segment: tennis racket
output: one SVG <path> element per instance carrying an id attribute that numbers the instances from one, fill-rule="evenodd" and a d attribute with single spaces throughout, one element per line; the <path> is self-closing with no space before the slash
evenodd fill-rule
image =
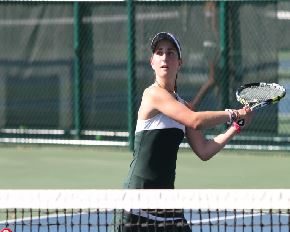
<path id="1" fill-rule="evenodd" d="M 267 83 L 262 82 L 258 83 L 252 83 L 246 84 L 240 87 L 236 92 L 236 97 L 237 101 L 246 106 L 250 107 L 252 111 L 254 111 L 260 108 L 273 104 L 277 103 L 286 95 L 286 91 L 284 87 L 278 84 L 274 83 Z M 239 125 L 243 126 L 244 125 L 244 121 L 243 119 L 238 122 Z"/>

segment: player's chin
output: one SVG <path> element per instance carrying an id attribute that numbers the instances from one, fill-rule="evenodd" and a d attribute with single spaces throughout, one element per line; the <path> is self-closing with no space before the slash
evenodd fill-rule
<path id="1" fill-rule="evenodd" d="M 158 72 L 158 76 L 165 77 L 169 76 L 170 75 L 170 71 L 168 70 L 160 70 L 160 72 Z"/>
<path id="2" fill-rule="evenodd" d="M 170 72 L 169 68 L 161 68 L 160 72 L 163 73 L 168 74 Z"/>

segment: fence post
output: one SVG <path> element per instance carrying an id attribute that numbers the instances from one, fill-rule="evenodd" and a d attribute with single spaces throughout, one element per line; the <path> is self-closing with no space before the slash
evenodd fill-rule
<path id="1" fill-rule="evenodd" d="M 78 2 L 74 2 L 73 8 L 74 14 L 74 23 L 73 27 L 74 31 L 74 65 L 74 75 L 73 73 L 74 79 L 74 86 L 73 90 L 74 98 L 73 100 L 74 104 L 74 120 L 75 138 L 78 139 L 80 138 L 80 70 L 80 41 L 79 43 L 80 37 L 80 22 L 81 24 L 80 11 L 79 4 Z"/>
<path id="2" fill-rule="evenodd" d="M 128 75 L 128 120 L 129 142 L 129 146 L 130 150 L 133 150 L 134 146 L 134 135 L 136 120 L 136 106 L 135 108 L 136 102 L 135 98 L 136 96 L 136 90 L 135 69 L 135 15 L 134 4 L 133 0 L 127 0 L 127 4 L 128 24 L 128 61 L 127 65 Z"/>

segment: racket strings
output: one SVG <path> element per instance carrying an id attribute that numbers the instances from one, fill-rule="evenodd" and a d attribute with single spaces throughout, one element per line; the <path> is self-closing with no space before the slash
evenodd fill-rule
<path id="1" fill-rule="evenodd" d="M 247 101 L 248 102 L 258 102 L 265 101 L 269 99 L 273 99 L 277 97 L 282 95 L 283 93 L 284 92 L 279 89 L 268 86 L 262 86 L 264 87 L 256 86 L 258 87 L 247 88 L 243 89 L 240 93 L 240 97 Z"/>

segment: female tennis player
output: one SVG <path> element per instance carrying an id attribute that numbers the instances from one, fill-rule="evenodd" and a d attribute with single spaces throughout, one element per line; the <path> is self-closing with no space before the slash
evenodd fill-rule
<path id="1" fill-rule="evenodd" d="M 251 114 L 250 110 L 244 109 L 225 111 L 218 111 L 196 112 L 190 110 L 187 104 L 177 93 L 176 78 L 182 64 L 180 44 L 174 35 L 166 32 L 162 32 L 155 35 L 151 42 L 152 55 L 150 59 L 151 66 L 155 73 L 155 82 L 144 91 L 138 114 L 135 136 L 135 144 L 133 158 L 127 178 L 124 187 L 130 189 L 174 189 L 176 161 L 179 146 L 185 136 L 193 152 L 202 160 L 208 160 L 223 148 L 231 138 L 239 132 L 242 128 L 235 122 L 240 119 L 245 119 L 245 126 L 251 122 Z M 142 211 L 142 213 L 133 211 L 123 215 L 121 220 L 123 224 L 129 223 L 136 225 L 130 227 L 120 226 L 117 231 L 167 231 L 192 231 L 186 224 L 186 221 L 182 212 L 172 212 L 164 211 L 158 212 Z M 233 123 L 225 132 L 217 136 L 211 140 L 207 140 L 203 135 L 202 130 L 211 128 L 228 122 Z M 165 223 L 166 229 L 163 228 Z"/>

